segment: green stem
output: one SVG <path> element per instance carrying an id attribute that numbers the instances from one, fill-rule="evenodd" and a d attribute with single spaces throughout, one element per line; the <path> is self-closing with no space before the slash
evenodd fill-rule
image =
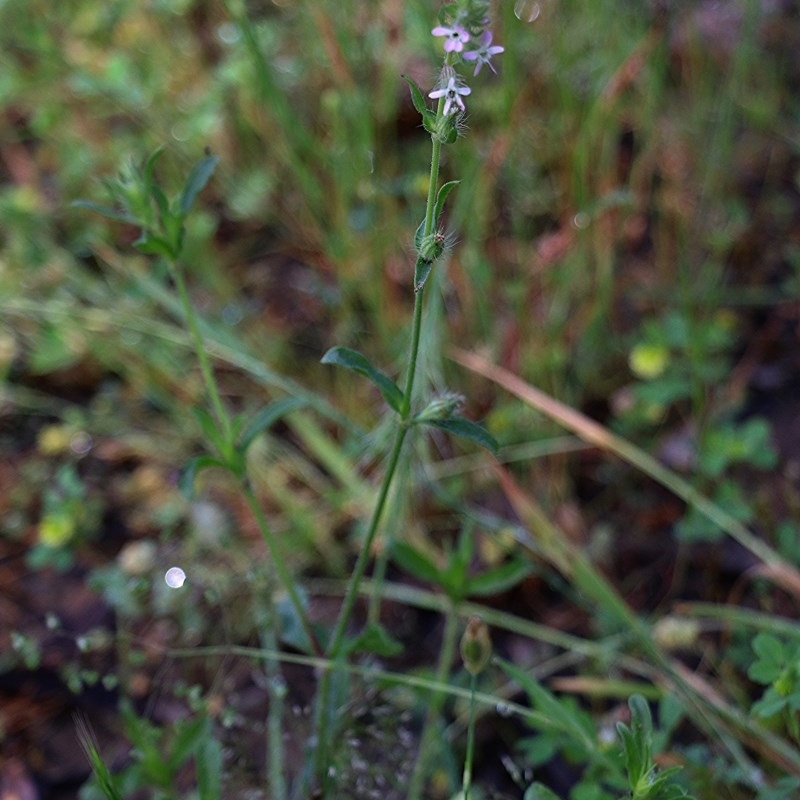
<path id="1" fill-rule="evenodd" d="M 263 539 L 267 545 L 274 569 L 289 598 L 313 650 L 315 655 L 321 656 L 324 650 L 314 631 L 293 578 L 276 539 L 267 521 L 262 508 L 249 482 L 245 479 L 242 483 L 241 490 L 251 510 Z"/>
<path id="2" fill-rule="evenodd" d="M 368 529 L 351 576 L 339 616 L 326 653 L 334 660 L 339 656 L 345 632 L 353 610 L 370 556 L 393 480 L 397 469 L 410 418 L 421 336 L 423 305 L 423 288 L 415 293 L 410 351 L 405 390 L 401 410 L 401 419 Z M 423 238 L 431 234 L 433 229 L 441 150 L 441 142 L 434 138 L 432 142 L 432 149 Z M 444 101 L 440 99 L 438 113 L 442 113 Z"/>
<path id="3" fill-rule="evenodd" d="M 264 664 L 268 683 L 269 699 L 267 715 L 267 747 L 266 762 L 268 766 L 267 783 L 271 800 L 287 800 L 286 761 L 283 720 L 285 707 L 286 688 L 279 659 L 267 659 Z M 278 615 L 274 595 L 274 575 L 271 574 L 267 582 L 265 604 L 269 610 L 270 618 L 264 629 L 262 640 L 265 650 L 278 653 L 277 626 Z"/>
<path id="4" fill-rule="evenodd" d="M 226 443 L 231 444 L 232 432 L 232 426 L 230 418 L 225 409 L 204 343 L 195 311 L 190 299 L 186 283 L 180 265 L 176 262 L 170 263 L 171 273 L 177 289 L 179 297 L 194 345 L 205 387 L 218 423 L 224 434 Z"/>
<path id="5" fill-rule="evenodd" d="M 224 406 L 203 339 L 196 312 L 191 302 L 185 280 L 180 265 L 176 262 L 171 262 L 170 267 L 193 343 L 205 385 L 217 422 L 223 433 L 225 444 L 229 451 L 221 455 L 230 456 L 234 446 L 232 421 Z M 260 532 L 268 548 L 276 574 L 286 590 L 315 654 L 320 656 L 324 651 L 313 630 L 295 583 L 286 563 L 277 541 L 273 534 L 260 505 L 246 477 L 240 477 L 241 490 L 253 514 Z"/>
<path id="6" fill-rule="evenodd" d="M 446 694 L 442 692 L 433 692 L 428 703 L 428 708 L 422 733 L 416 762 L 410 781 L 407 797 L 411 800 L 419 800 L 422 796 L 427 767 L 430 762 L 431 751 L 436 747 L 434 739 L 436 731 L 436 726 Z M 458 631 L 458 616 L 453 602 L 449 602 L 445 618 L 445 625 L 435 679 L 440 686 L 447 683 L 456 650 Z"/>
<path id="7" fill-rule="evenodd" d="M 232 451 L 234 445 L 232 421 L 224 406 L 203 339 L 196 313 L 190 299 L 186 282 L 179 264 L 172 262 L 171 270 L 193 343 L 205 386 L 218 424 L 222 430 L 226 446 Z M 276 800 L 285 800 L 286 794 L 282 722 L 284 690 L 280 686 L 281 676 L 278 661 L 269 661 L 267 667 L 267 673 L 270 684 L 270 700 L 268 717 L 269 737 L 269 783 L 272 797 Z M 242 490 L 254 514 L 257 524 L 270 552 L 272 562 L 270 574 L 277 574 L 287 591 L 317 656 L 323 651 L 316 639 L 291 576 L 275 541 L 262 510 L 246 478 L 242 482 Z M 276 608 L 272 598 L 273 582 L 273 578 L 269 579 L 270 605 L 272 612 L 272 623 L 266 633 L 267 644 L 270 649 L 277 650 Z"/>
<path id="8" fill-rule="evenodd" d="M 398 462 L 407 430 L 407 426 L 403 425 L 398 428 L 386 471 L 373 512 L 367 533 L 354 566 L 332 637 L 329 642 L 326 652 L 333 662 L 340 656 L 346 628 L 359 593 L 360 584 L 367 566 L 381 516 L 387 500 L 391 484 Z M 332 670 L 328 669 L 321 675 L 317 698 L 317 723 L 315 727 L 318 741 L 314 756 L 315 766 L 314 773 L 325 783 L 327 772 L 328 747 L 331 736 L 331 715 L 330 702 Z"/>
<path id="9" fill-rule="evenodd" d="M 469 800 L 469 795 L 471 786 L 472 768 L 474 752 L 475 707 L 476 708 L 475 696 L 477 684 L 477 674 L 471 674 L 470 687 L 469 717 L 467 735 L 467 745 L 462 782 L 462 788 L 463 800 Z"/>
<path id="10" fill-rule="evenodd" d="M 393 506 L 388 509 L 390 524 L 384 526 L 385 536 L 383 544 L 376 556 L 372 571 L 371 586 L 368 603 L 367 625 L 373 627 L 380 623 L 380 609 L 384 591 L 389 558 L 390 553 L 399 528 L 402 524 L 401 519 L 402 510 L 400 506 L 402 491 L 402 486 L 395 491 L 393 498 Z M 365 582 L 362 578 L 360 590 L 362 594 Z M 396 475 L 394 483 L 396 487 L 398 478 Z"/>
<path id="11" fill-rule="evenodd" d="M 406 383 L 401 411 L 401 419 L 366 535 L 353 570 L 334 632 L 326 651 L 334 659 L 339 655 L 345 630 L 359 592 L 359 586 L 364 574 L 398 464 L 410 417 L 421 335 L 423 303 L 423 290 L 418 290 L 415 295 L 411 341 Z M 433 143 L 427 203 L 423 236 L 429 235 L 432 230 L 440 159 L 441 143 L 434 139 Z"/>
<path id="12" fill-rule="evenodd" d="M 340 657 L 345 633 L 355 605 L 394 478 L 409 425 L 421 337 L 423 304 L 423 288 L 415 292 L 411 340 L 405 387 L 399 422 L 395 437 L 370 521 L 347 587 L 341 608 L 325 653 L 334 662 Z M 318 742 L 315 755 L 315 774 L 324 784 L 325 778 L 328 744 L 331 737 L 330 701 L 331 683 L 331 671 L 327 670 L 321 677 L 317 698 L 317 718 L 316 733 Z M 441 143 L 434 138 L 432 142 L 432 151 L 423 237 L 430 235 L 433 228 L 441 149 Z M 371 610 L 371 618 L 379 619 L 379 607 L 376 602 Z M 439 103 L 438 114 L 442 113 L 444 102 L 442 98 Z"/>

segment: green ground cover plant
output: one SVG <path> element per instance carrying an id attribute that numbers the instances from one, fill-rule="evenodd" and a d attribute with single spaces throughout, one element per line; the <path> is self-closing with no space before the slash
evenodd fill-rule
<path id="1" fill-rule="evenodd" d="M 52 675 L 83 705 L 94 690 L 113 700 L 110 715 L 84 706 L 72 724 L 85 752 L 80 798 L 503 797 L 585 800 L 789 797 L 798 787 L 797 454 L 780 411 L 800 370 L 787 341 L 797 299 L 797 122 L 791 16 L 748 0 L 724 4 L 539 2 L 198 2 L 26 3 L 0 4 L 3 26 L 0 282 L 0 368 L 4 379 L 2 555 L 25 565 L 27 582 L 79 579 L 111 612 L 114 622 L 77 623 L 64 590 L 53 606 L 20 619 L 4 606 L 0 677 Z M 27 756 L 11 717 L 1 717 L 2 750 Z"/>

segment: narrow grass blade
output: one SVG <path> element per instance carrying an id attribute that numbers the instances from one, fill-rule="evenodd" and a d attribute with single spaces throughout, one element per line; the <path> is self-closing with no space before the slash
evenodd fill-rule
<path id="1" fill-rule="evenodd" d="M 490 362 L 478 354 L 454 348 L 450 353 L 454 360 L 474 372 L 487 378 L 591 444 L 613 453 L 663 485 L 718 526 L 763 562 L 773 580 L 800 598 L 800 571 L 789 564 L 773 549 L 754 535 L 739 521 L 649 454 L 630 442 L 616 435 L 590 418 L 530 385 L 513 373 Z"/>
<path id="2" fill-rule="evenodd" d="M 109 770 L 100 753 L 96 738 L 87 720 L 81 716 L 76 716 L 75 722 L 80 743 L 90 762 L 92 769 L 100 787 L 108 800 L 124 800 L 116 786 Z"/>

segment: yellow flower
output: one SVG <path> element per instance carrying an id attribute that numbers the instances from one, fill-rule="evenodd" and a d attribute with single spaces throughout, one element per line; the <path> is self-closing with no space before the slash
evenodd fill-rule
<path id="1" fill-rule="evenodd" d="M 658 377 L 663 374 L 668 365 L 670 356 L 668 348 L 659 344 L 639 343 L 631 351 L 629 357 L 629 365 L 634 374 L 643 379 L 650 380 Z"/>

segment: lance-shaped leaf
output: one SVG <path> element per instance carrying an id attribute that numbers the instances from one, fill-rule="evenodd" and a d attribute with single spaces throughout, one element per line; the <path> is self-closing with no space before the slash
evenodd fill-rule
<path id="1" fill-rule="evenodd" d="M 307 404 L 302 399 L 289 397 L 271 402 L 257 413 L 247 424 L 240 437 L 238 445 L 240 452 L 245 453 L 257 436 L 269 428 L 282 417 L 294 410 Z"/>
<path id="2" fill-rule="evenodd" d="M 441 186 L 438 190 L 432 216 L 431 230 L 425 236 L 425 220 L 423 220 L 415 231 L 414 240 L 418 256 L 415 264 L 414 287 L 415 293 L 422 290 L 431 272 L 434 263 L 441 255 L 445 248 L 444 237 L 439 235 L 438 230 L 439 221 L 446 199 L 454 188 L 458 185 L 460 181 L 449 181 Z"/>
<path id="3" fill-rule="evenodd" d="M 392 560 L 399 566 L 411 575 L 420 580 L 426 581 L 436 586 L 440 585 L 442 574 L 441 570 L 424 554 L 406 542 L 399 540 L 392 541 L 390 553 Z"/>
<path id="4" fill-rule="evenodd" d="M 453 416 L 449 418 L 437 420 L 418 420 L 419 423 L 437 427 L 461 438 L 469 440 L 493 453 L 497 452 L 498 444 L 495 438 L 481 425 L 460 416 Z"/>
<path id="5" fill-rule="evenodd" d="M 89 760 L 96 779 L 103 793 L 108 800 L 123 800 L 122 794 L 119 790 L 108 767 L 100 754 L 97 740 L 87 721 L 83 717 L 79 716 L 75 719 L 79 741 Z M 8 796 L 18 796 L 14 794 Z"/>
<path id="6" fill-rule="evenodd" d="M 224 453 L 229 449 L 229 444 L 222 433 L 215 417 L 203 407 L 196 406 L 191 409 L 192 413 L 199 425 L 205 439 L 212 444 L 220 453 Z"/>
<path id="7" fill-rule="evenodd" d="M 222 748 L 218 740 L 213 737 L 213 731 L 208 723 L 204 738 L 200 743 L 195 758 L 195 765 L 197 780 L 199 800 L 217 800 L 222 796 L 221 787 L 221 777 L 223 773 L 223 755 Z"/>
<path id="8" fill-rule="evenodd" d="M 418 252 L 421 246 L 423 237 L 425 224 L 424 218 L 420 223 L 418 227 L 415 232 L 414 239 L 415 248 Z"/>
<path id="9" fill-rule="evenodd" d="M 404 646 L 388 632 L 384 627 L 377 623 L 369 623 L 363 631 L 345 645 L 344 650 L 347 654 L 362 653 L 368 653 L 374 656 L 385 657 L 395 656 L 403 652 Z"/>
<path id="10" fill-rule="evenodd" d="M 516 559 L 489 569 L 469 579 L 465 594 L 472 596 L 489 596 L 499 594 L 512 588 L 531 573 L 532 567 L 528 562 L 520 559 Z"/>
<path id="11" fill-rule="evenodd" d="M 456 548 L 449 553 L 446 566 L 441 572 L 441 585 L 445 592 L 452 600 L 459 601 L 464 597 L 470 563 L 474 552 L 474 541 L 472 532 L 470 528 L 466 527 L 461 530 Z"/>
<path id="12" fill-rule="evenodd" d="M 189 176 L 180 196 L 179 205 L 179 209 L 182 216 L 187 215 L 191 209 L 200 191 L 205 187 L 212 175 L 219 161 L 218 156 L 207 156 L 196 164 Z"/>
<path id="13" fill-rule="evenodd" d="M 375 384 L 390 407 L 400 414 L 403 402 L 403 394 L 395 382 L 384 373 L 373 366 L 364 355 L 352 349 L 343 347 L 334 347 L 327 351 L 321 359 L 321 363 L 341 366 L 356 372 L 366 377 Z"/>
<path id="14" fill-rule="evenodd" d="M 423 219 L 416 230 L 414 237 L 415 248 L 418 254 L 415 265 L 414 280 L 414 292 L 420 292 L 428 278 L 437 257 L 435 250 L 431 254 L 429 259 L 423 252 L 425 220 Z"/>
<path id="15" fill-rule="evenodd" d="M 170 214 L 169 201 L 164 192 L 158 184 L 152 183 L 149 187 L 150 196 L 155 202 L 158 209 L 159 215 L 162 219 Z"/>
<path id="16" fill-rule="evenodd" d="M 212 467 L 218 467 L 224 469 L 228 469 L 229 465 L 222 459 L 206 455 L 201 455 L 190 460 L 182 472 L 178 480 L 178 487 L 182 494 L 190 500 L 194 498 L 194 488 L 197 475 L 204 469 Z"/>
<path id="17" fill-rule="evenodd" d="M 431 134 L 435 131 L 436 114 L 428 107 L 423 92 L 413 79 L 406 75 L 403 75 L 404 80 L 409 84 L 413 104 L 416 110 L 421 114 L 424 128 Z"/>
<path id="18" fill-rule="evenodd" d="M 165 146 L 161 145 L 153 151 L 153 152 L 147 159 L 141 172 L 146 187 L 149 190 L 154 183 L 154 174 L 156 163 L 165 150 Z M 134 165 L 135 172 L 140 171 Z"/>
<path id="19" fill-rule="evenodd" d="M 414 283 L 414 291 L 419 292 L 422 290 L 431 272 L 434 262 L 425 260 L 421 257 L 418 257 L 415 264 Z"/>
<path id="20" fill-rule="evenodd" d="M 178 254 L 173 243 L 168 241 L 163 237 L 143 230 L 141 234 L 133 244 L 140 252 L 151 255 L 158 255 L 162 256 L 170 261 L 174 261 Z"/>
<path id="21" fill-rule="evenodd" d="M 634 788 L 644 776 L 653 768 L 652 757 L 652 718 L 648 705 L 642 696 L 633 694 L 628 703 L 631 713 L 631 722 L 629 726 L 621 722 L 617 722 L 617 731 L 622 741 L 626 767 L 631 785 Z"/>
<path id="22" fill-rule="evenodd" d="M 91 201 L 82 199 L 72 201 L 71 206 L 77 208 L 83 208 L 102 215 L 108 218 L 134 225 L 138 224 L 139 220 L 126 211 L 117 209 Z"/>
<path id="23" fill-rule="evenodd" d="M 434 210 L 434 227 L 438 224 L 438 220 L 442 212 L 446 200 L 451 192 L 461 181 L 456 180 L 446 182 L 440 187 L 437 193 Z"/>

